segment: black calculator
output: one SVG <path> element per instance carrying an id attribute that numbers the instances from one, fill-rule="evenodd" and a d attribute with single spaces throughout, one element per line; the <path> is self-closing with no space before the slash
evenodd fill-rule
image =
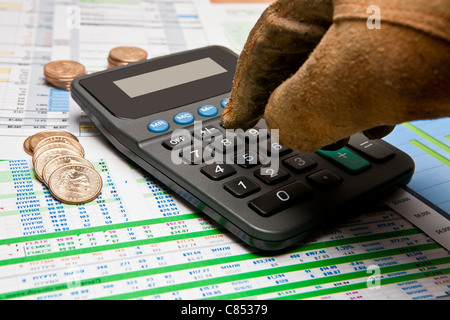
<path id="1" fill-rule="evenodd" d="M 71 95 L 103 135 L 122 153 L 201 211 L 249 245 L 264 250 L 279 250 L 284 249 L 306 238 L 329 223 L 346 217 L 362 206 L 372 204 L 383 195 L 408 183 L 414 173 L 414 162 L 408 155 L 382 140 L 369 140 L 360 134 L 352 136 L 347 146 L 337 151 L 320 150 L 313 153 L 300 153 L 281 145 L 273 131 L 268 131 L 263 118 L 255 127 L 245 131 L 224 129 L 220 124 L 220 117 L 229 97 L 238 55 L 222 46 L 209 46 L 203 48 L 172 54 L 102 71 L 77 78 L 71 84 Z"/>

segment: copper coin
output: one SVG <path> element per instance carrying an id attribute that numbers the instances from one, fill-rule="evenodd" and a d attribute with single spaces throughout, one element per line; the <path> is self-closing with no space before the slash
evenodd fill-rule
<path id="1" fill-rule="evenodd" d="M 141 48 L 129 46 L 121 46 L 112 49 L 109 53 L 108 60 L 113 63 L 117 63 L 119 64 L 135 62 L 143 60 L 147 58 L 147 52 Z"/>
<path id="2" fill-rule="evenodd" d="M 68 79 L 72 79 L 85 73 L 85 67 L 81 64 L 75 61 L 67 60 L 58 60 L 47 63 L 44 67 L 44 74 L 46 77 L 55 78 L 61 80 Z"/>
<path id="3" fill-rule="evenodd" d="M 94 168 L 92 164 L 86 159 L 79 156 L 71 155 L 66 155 L 64 156 L 60 156 L 52 159 L 47 162 L 44 167 L 42 171 L 42 177 L 44 181 L 47 185 L 50 177 L 53 172 L 60 167 L 67 165 L 77 164 L 81 164 L 89 167 Z"/>
<path id="4" fill-rule="evenodd" d="M 53 196 L 58 200 L 65 203 L 72 204 L 86 203 L 96 198 L 100 194 L 102 186 L 102 180 L 98 172 L 88 166 L 80 165 L 66 165 L 55 170 L 50 176 L 48 185 Z"/>

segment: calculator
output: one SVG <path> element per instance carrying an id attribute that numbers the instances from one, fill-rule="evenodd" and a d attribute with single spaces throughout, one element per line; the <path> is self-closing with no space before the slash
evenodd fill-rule
<path id="1" fill-rule="evenodd" d="M 347 146 L 335 151 L 319 150 L 313 153 L 301 153 L 281 145 L 262 118 L 255 127 L 245 131 L 225 130 L 220 124 L 220 117 L 229 97 L 238 56 L 223 46 L 209 46 L 202 48 L 176 53 L 106 70 L 76 78 L 71 85 L 71 95 L 103 135 L 124 155 L 245 243 L 258 249 L 271 251 L 285 249 L 303 240 L 330 223 L 344 219 L 362 207 L 375 203 L 385 194 L 408 183 L 414 173 L 414 162 L 408 155 L 382 140 L 369 140 L 361 134 L 352 136 Z"/>

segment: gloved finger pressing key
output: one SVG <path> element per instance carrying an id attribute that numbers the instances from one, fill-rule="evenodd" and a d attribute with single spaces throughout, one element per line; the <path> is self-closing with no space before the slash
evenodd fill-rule
<path id="1" fill-rule="evenodd" d="M 406 121 L 436 118 L 450 115 L 450 8 L 448 0 L 334 0 L 278 0 L 269 6 L 253 28 L 239 58 L 230 99 L 221 119 L 225 128 L 251 128 L 263 115 L 270 129 L 279 129 L 280 143 L 303 152 L 311 152 L 334 144 L 334 149 L 344 145 L 350 135 L 363 131 L 369 138 L 380 138 L 390 132 L 396 124 Z M 367 9 L 375 4 L 380 10 L 380 28 L 369 28 Z"/>

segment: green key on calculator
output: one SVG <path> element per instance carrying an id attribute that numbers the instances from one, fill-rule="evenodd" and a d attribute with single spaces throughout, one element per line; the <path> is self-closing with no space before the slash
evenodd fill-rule
<path id="1" fill-rule="evenodd" d="M 104 136 L 121 152 L 153 176 L 247 244 L 262 250 L 282 250 L 299 242 L 330 223 L 344 219 L 359 208 L 375 203 L 385 194 L 408 183 L 414 173 L 414 162 L 409 156 L 382 140 L 370 140 L 359 134 L 352 136 L 347 146 L 337 151 L 319 151 L 307 154 L 297 152 L 279 144 L 273 131 L 268 131 L 263 118 L 255 127 L 243 132 L 226 130 L 220 126 L 220 117 L 229 97 L 237 60 L 237 54 L 221 46 L 209 46 L 203 48 L 172 54 L 102 71 L 77 78 L 71 84 L 71 95 Z"/>

